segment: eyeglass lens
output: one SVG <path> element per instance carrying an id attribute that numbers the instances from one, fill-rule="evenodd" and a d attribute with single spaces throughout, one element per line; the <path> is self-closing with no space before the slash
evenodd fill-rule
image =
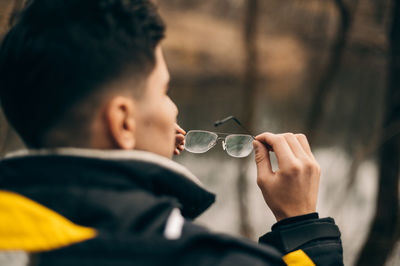
<path id="1" fill-rule="evenodd" d="M 252 136 L 246 135 L 230 135 L 226 137 L 225 142 L 226 146 L 226 150 L 228 154 L 234 157 L 238 157 L 238 158 L 247 156 L 252 152 L 253 148 L 253 143 L 252 145 L 253 140 Z"/>
<path id="2" fill-rule="evenodd" d="M 210 132 L 206 131 L 194 130 L 193 131 L 189 131 L 185 136 L 185 143 L 184 145 L 186 150 L 193 153 L 202 153 L 206 152 L 210 149 L 215 145 L 218 138 L 217 134 Z"/>

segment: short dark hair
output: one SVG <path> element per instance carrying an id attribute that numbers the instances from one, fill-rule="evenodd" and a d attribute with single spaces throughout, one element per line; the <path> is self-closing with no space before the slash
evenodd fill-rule
<path id="1" fill-rule="evenodd" d="M 36 148 L 45 146 L 43 138 L 47 132 L 59 123 L 61 117 L 66 116 L 72 107 L 77 105 L 82 100 L 99 91 L 102 86 L 126 75 L 134 75 L 145 79 L 155 67 L 155 49 L 164 36 L 165 26 L 154 5 L 148 0 L 33 0 L 26 6 L 17 19 L 15 24 L 4 38 L 0 48 L 0 101 L 7 118 L 28 146 Z"/>

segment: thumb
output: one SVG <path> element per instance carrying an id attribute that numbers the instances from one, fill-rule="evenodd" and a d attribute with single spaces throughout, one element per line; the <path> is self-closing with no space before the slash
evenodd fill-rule
<path id="1" fill-rule="evenodd" d="M 268 175 L 268 176 L 274 174 L 272 170 L 271 162 L 270 159 L 269 152 L 266 146 L 259 141 L 258 140 L 254 140 L 253 142 L 253 146 L 255 151 L 255 160 L 257 167 L 257 172 L 259 177 L 264 177 Z"/>

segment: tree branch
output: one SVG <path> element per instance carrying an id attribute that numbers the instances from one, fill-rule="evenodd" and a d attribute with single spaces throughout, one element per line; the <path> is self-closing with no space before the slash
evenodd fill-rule
<path id="1" fill-rule="evenodd" d="M 399 200 L 400 148 L 400 133 L 393 133 L 393 129 L 396 129 L 400 121 L 400 94 L 399 90 L 400 82 L 400 0 L 394 0 L 392 28 L 390 38 L 390 44 L 389 83 L 386 96 L 386 109 L 384 123 L 384 129 L 382 133 L 381 148 L 379 154 L 379 164 L 380 164 L 378 193 L 376 210 L 367 239 L 359 256 L 357 265 L 361 266 L 378 265 L 384 265 L 390 255 L 399 236 L 400 221 L 399 216 Z"/>
<path id="2" fill-rule="evenodd" d="M 351 12 L 349 8 L 344 4 L 343 0 L 333 0 L 339 13 L 339 23 L 336 37 L 331 48 L 328 64 L 326 68 L 320 77 L 316 84 L 316 91 L 313 96 L 311 103 L 311 107 L 306 122 L 306 132 L 310 142 L 314 141 L 316 138 L 316 132 L 323 115 L 323 105 L 326 101 L 326 99 L 332 87 L 332 84 L 341 64 L 352 20 L 352 15 L 355 9 Z"/>

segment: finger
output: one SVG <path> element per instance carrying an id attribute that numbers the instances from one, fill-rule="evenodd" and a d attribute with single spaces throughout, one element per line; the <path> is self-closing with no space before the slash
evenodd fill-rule
<path id="1" fill-rule="evenodd" d="M 184 143 L 185 137 L 181 134 L 177 134 L 175 137 L 176 142 L 175 143 L 176 146 L 183 145 Z"/>
<path id="2" fill-rule="evenodd" d="M 304 150 L 302 146 L 297 139 L 294 134 L 290 133 L 287 133 L 282 136 L 284 136 L 292 151 L 295 156 L 300 159 L 305 159 L 309 157 L 307 153 Z"/>
<path id="3" fill-rule="evenodd" d="M 180 134 L 176 134 L 175 139 L 176 137 L 177 142 L 181 143 L 182 142 L 184 141 L 185 137 L 184 135 Z"/>
<path id="4" fill-rule="evenodd" d="M 310 147 L 309 143 L 306 136 L 303 134 L 295 134 L 295 136 L 301 145 L 302 145 L 303 149 L 307 154 L 309 156 L 313 159 L 315 159 Z"/>
<path id="5" fill-rule="evenodd" d="M 255 152 L 255 160 L 257 167 L 258 176 L 270 176 L 274 174 L 271 163 L 269 155 L 269 152 L 267 148 L 264 144 L 259 141 L 255 140 L 254 142 L 253 140 L 253 145 Z"/>
<path id="6" fill-rule="evenodd" d="M 184 149 L 184 145 L 178 145 L 177 148 L 179 151 L 183 151 Z"/>
<path id="7" fill-rule="evenodd" d="M 177 124 L 175 124 L 176 133 L 186 135 L 186 131 L 183 129 Z"/>
<path id="8" fill-rule="evenodd" d="M 266 144 L 270 145 L 273 149 L 277 158 L 279 168 L 281 169 L 286 166 L 286 164 L 290 163 L 296 160 L 297 160 L 283 135 L 279 135 L 270 133 L 264 133 L 257 136 L 256 135 L 256 140 L 257 140 L 265 144 Z"/>
<path id="9" fill-rule="evenodd" d="M 174 151 L 175 156 L 176 155 L 179 155 L 180 153 L 180 151 L 176 148 Z"/>

